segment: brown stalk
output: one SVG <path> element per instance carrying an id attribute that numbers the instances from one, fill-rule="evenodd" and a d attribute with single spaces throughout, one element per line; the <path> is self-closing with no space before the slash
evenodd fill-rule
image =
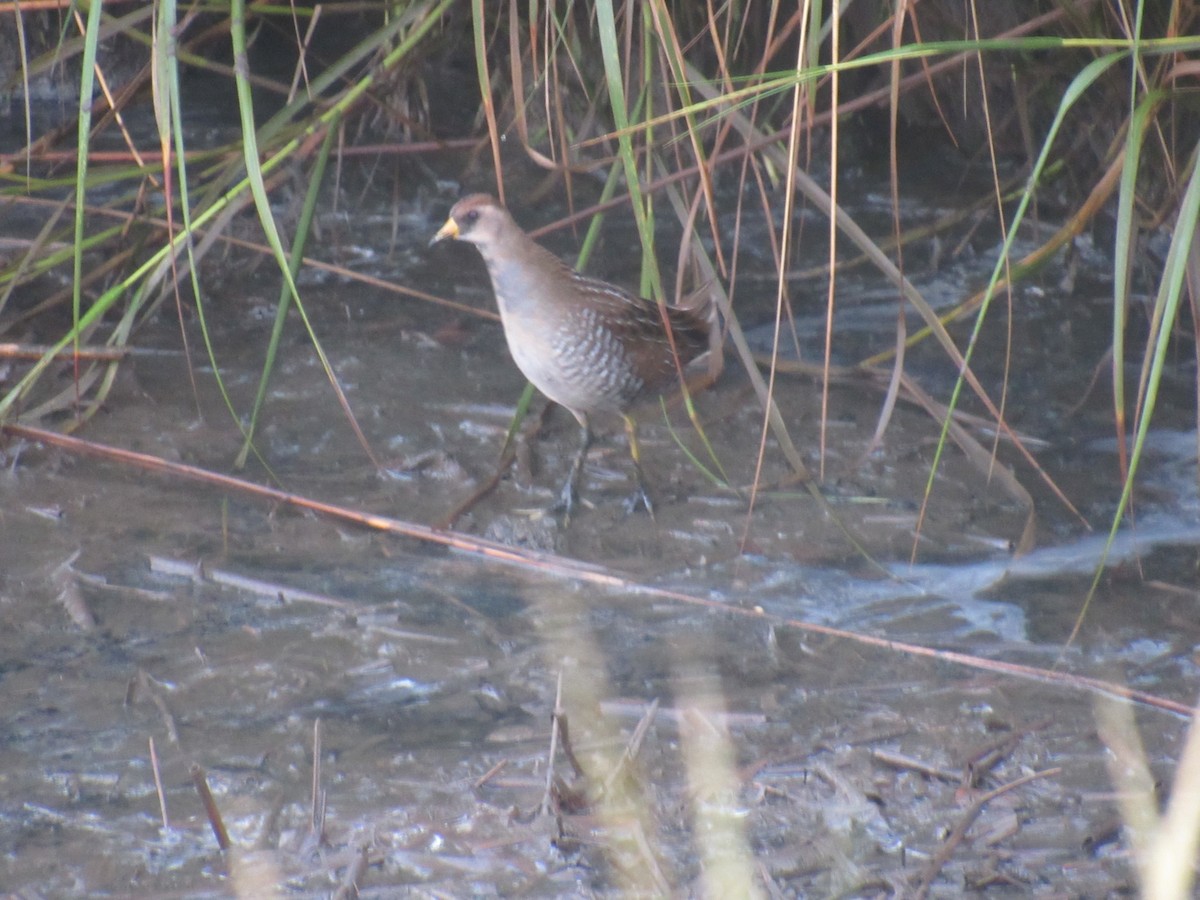
<path id="1" fill-rule="evenodd" d="M 59 601 L 63 606 L 73 624 L 83 632 L 94 632 L 97 627 L 97 622 L 82 592 L 77 575 L 72 567 L 82 551 L 77 550 L 67 559 L 55 568 L 50 576 L 50 581 L 57 593 Z"/>
<path id="2" fill-rule="evenodd" d="M 165 701 L 145 670 L 139 669 L 136 676 L 131 681 L 127 688 L 126 705 L 132 704 L 140 693 L 146 694 L 157 709 L 162 719 L 169 741 L 177 746 L 181 743 L 176 721 Z"/>
<path id="3" fill-rule="evenodd" d="M 318 716 L 314 721 L 313 728 L 311 793 L 310 814 L 310 830 L 309 839 L 319 846 L 324 843 L 324 834 L 325 790 L 321 787 L 322 779 L 322 725 L 321 720 Z"/>
<path id="4" fill-rule="evenodd" d="M 943 781 L 949 784 L 957 784 L 961 782 L 962 773 L 929 764 L 909 756 L 882 748 L 874 748 L 870 750 L 871 758 L 893 769 L 901 771 L 911 771 L 930 779 Z"/>
<path id="5" fill-rule="evenodd" d="M 509 765 L 509 760 L 506 758 L 500 760 L 487 771 L 472 783 L 472 790 L 478 790 L 487 784 L 504 770 Z"/>
<path id="6" fill-rule="evenodd" d="M 153 736 L 149 736 L 148 740 L 151 765 L 162 822 L 164 829 L 170 829 L 170 825 L 163 786 L 159 761 L 155 742 Z"/>
<path id="7" fill-rule="evenodd" d="M 1032 773 L 1000 787 L 979 797 L 957 822 L 949 835 L 922 873 L 913 897 L 920 900 L 928 896 L 933 881 L 965 838 L 968 830 L 991 801 L 1004 794 L 1026 785 L 1035 780 L 1059 775 L 1062 771 L 1061 766 Z"/>
<path id="8" fill-rule="evenodd" d="M 189 769 L 193 784 L 198 794 L 220 850 L 227 851 L 232 846 L 220 813 L 206 780 L 206 775 L 202 767 L 196 763 L 192 763 Z"/>
<path id="9" fill-rule="evenodd" d="M 555 804 L 553 800 L 554 790 L 554 763 L 560 730 L 560 719 L 563 712 L 562 703 L 563 681 L 563 674 L 560 668 L 557 677 L 555 703 L 551 716 L 551 728 L 549 749 L 547 754 L 545 787 L 540 807 L 540 815 L 548 815 Z"/>
<path id="10" fill-rule="evenodd" d="M 360 895 L 360 889 L 370 864 L 369 847 L 364 844 L 359 850 L 355 857 L 354 865 L 350 866 L 342 883 L 332 896 L 332 900 L 356 900 Z"/>
<path id="11" fill-rule="evenodd" d="M 91 361 L 118 361 L 124 359 L 133 352 L 129 347 L 80 347 L 77 351 L 65 349 L 56 352 L 54 356 L 55 360 L 66 360 L 74 358 Z M 39 360 L 54 349 L 48 345 L 9 343 L 0 343 L 0 358 L 7 358 L 23 360 Z"/>
<path id="12" fill-rule="evenodd" d="M 625 592 L 639 599 L 656 598 L 807 633 L 842 639 L 877 648 L 1008 676 L 1136 702 L 1177 715 L 1192 716 L 1195 707 L 1102 679 L 939 649 L 771 614 L 757 607 L 736 606 L 675 590 L 643 584 L 615 570 L 552 554 L 525 550 L 452 531 L 444 531 L 318 501 L 226 475 L 29 426 L 9 424 L 0 426 L 0 432 L 53 446 L 82 455 L 94 456 L 145 470 L 247 494 L 269 501 L 303 508 L 331 518 L 457 550 L 485 561 L 512 565 L 551 577 L 568 579 Z"/>

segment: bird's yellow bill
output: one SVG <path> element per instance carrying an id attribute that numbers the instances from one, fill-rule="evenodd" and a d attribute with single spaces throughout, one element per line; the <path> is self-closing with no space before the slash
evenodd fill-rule
<path id="1" fill-rule="evenodd" d="M 458 239 L 460 233 L 458 225 L 453 218 L 449 218 L 434 236 L 430 243 L 432 244 L 448 238 Z"/>

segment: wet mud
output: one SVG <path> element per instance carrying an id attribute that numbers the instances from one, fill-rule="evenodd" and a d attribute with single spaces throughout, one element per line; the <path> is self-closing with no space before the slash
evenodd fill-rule
<path id="1" fill-rule="evenodd" d="M 1135 885 L 1098 731 L 1095 692 L 794 627 L 805 622 L 1001 662 L 1054 669 L 1082 606 L 1117 494 L 1116 458 L 1102 397 L 1067 417 L 1091 371 L 1049 372 L 1037 351 L 1047 311 L 1021 318 L 1027 352 L 1009 371 L 1028 404 L 1012 418 L 1094 530 L 1062 506 L 1008 446 L 997 455 L 1031 491 L 1039 510 L 1037 549 L 1014 559 L 1027 510 L 951 447 L 921 511 L 939 428 L 921 409 L 900 405 L 879 447 L 867 453 L 883 399 L 863 384 L 832 385 L 821 461 L 821 387 L 811 379 L 780 375 L 775 400 L 811 470 L 823 471 L 828 510 L 795 482 L 735 361 L 714 388 L 694 398 L 705 436 L 734 490 L 710 481 L 688 456 L 715 466 L 680 405 L 640 413 L 643 459 L 657 516 L 623 511 L 632 483 L 620 422 L 603 422 L 584 475 L 586 506 L 566 528 L 551 508 L 577 445 L 573 419 L 536 401 L 517 438 L 516 463 L 453 526 L 461 532 L 592 564 L 614 577 L 612 587 L 402 539 L 222 490 L 18 441 L 8 443 L 0 486 L 0 885 L 20 896 L 353 896 L 583 896 L 631 893 L 714 896 L 747 878 L 773 896 L 1114 895 Z M 423 524 L 437 523 L 492 476 L 523 385 L 494 322 L 311 276 L 303 294 L 339 380 L 385 472 L 376 471 L 351 433 L 299 325 L 291 322 L 258 437 L 261 456 L 242 476 L 334 504 Z M 1200 531 L 1187 405 L 1164 411 L 1136 528 L 1125 529 L 1064 668 L 1190 705 L 1196 694 L 1195 568 Z M 166 313 L 139 334 L 138 346 L 169 352 L 135 357 L 84 438 L 228 472 L 241 440 L 220 400 L 210 366 L 180 353 L 179 325 Z M 274 281 L 261 270 L 242 278 L 211 276 L 219 367 L 238 409 L 248 409 L 270 327 Z M 395 255 L 370 257 L 373 273 L 491 309 L 482 270 L 466 251 L 434 256 L 423 247 L 445 208 L 433 207 L 427 221 L 407 220 Z M 1136 715 L 1152 771 L 1169 786 L 1186 723 L 1178 714 L 1142 707 Z M 385 249 L 389 213 L 363 209 L 358 241 Z M 952 373 L 919 350 L 909 362 L 943 398 Z M 222 852 L 195 785 L 207 784 L 231 845 Z M 863 305 L 851 322 L 883 321 L 884 302 Z M 1078 324 L 1068 340 L 1102 349 Z"/>

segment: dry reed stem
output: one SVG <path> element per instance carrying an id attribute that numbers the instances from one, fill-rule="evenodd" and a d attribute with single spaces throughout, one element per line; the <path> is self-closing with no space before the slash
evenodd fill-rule
<path id="1" fill-rule="evenodd" d="M 223 851 L 230 849 L 231 843 L 221 815 L 207 782 L 204 769 L 197 763 L 192 763 L 189 768 L 189 773 L 192 779 L 194 787 L 201 801 L 205 814 L 208 819 L 219 849 Z"/>
<path id="2" fill-rule="evenodd" d="M 674 590 L 647 585 L 611 569 L 553 554 L 529 551 L 457 532 L 441 531 L 422 525 L 371 514 L 311 499 L 200 468 L 23 425 L 0 425 L 0 432 L 44 443 L 70 452 L 99 457 L 149 471 L 245 493 L 268 501 L 291 505 L 368 528 L 454 549 L 485 561 L 510 565 L 560 580 L 627 592 L 639 598 L 652 597 L 796 630 L 800 632 L 838 638 L 899 653 L 938 660 L 979 670 L 1137 702 L 1169 713 L 1190 717 L 1196 707 L 1110 681 L 1051 669 L 984 658 L 960 652 L 938 649 L 771 614 L 758 607 L 736 606 Z"/>

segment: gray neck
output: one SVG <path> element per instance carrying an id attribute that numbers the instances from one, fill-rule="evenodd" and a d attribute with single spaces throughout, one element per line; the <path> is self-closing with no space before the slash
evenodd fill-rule
<path id="1" fill-rule="evenodd" d="M 563 276 L 568 271 L 561 261 L 522 232 L 514 229 L 499 246 L 479 246 L 480 252 L 487 266 L 502 316 L 532 314 L 546 302 L 543 298 L 561 293 Z"/>

